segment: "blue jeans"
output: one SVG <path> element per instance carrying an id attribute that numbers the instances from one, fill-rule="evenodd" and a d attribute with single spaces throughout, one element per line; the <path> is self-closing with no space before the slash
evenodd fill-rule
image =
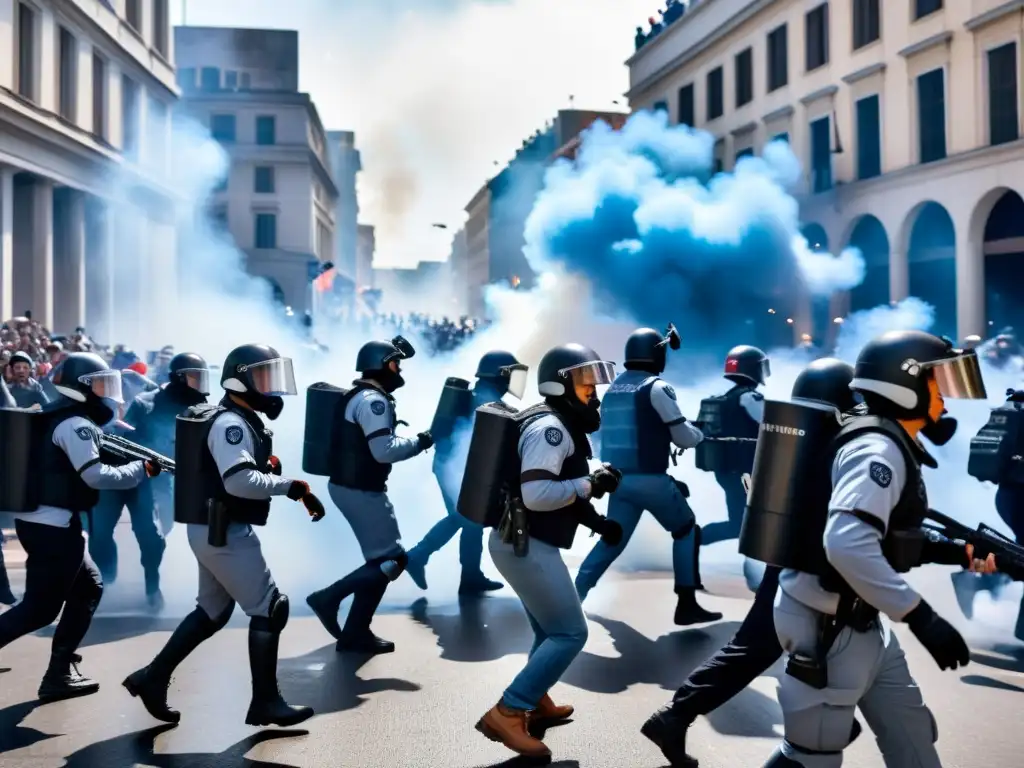
<path id="1" fill-rule="evenodd" d="M 88 546 L 90 555 L 101 573 L 105 583 L 111 584 L 116 580 L 118 569 L 118 553 L 114 537 L 115 527 L 126 506 L 129 512 L 132 530 L 140 549 L 140 560 L 148 579 L 156 579 L 166 546 L 157 518 L 152 489 L 148 481 L 132 489 L 101 491 L 99 501 L 92 511 L 90 517 Z"/>
<path id="2" fill-rule="evenodd" d="M 599 540 L 578 570 L 576 585 L 582 600 L 626 547 L 644 511 L 648 510 L 666 531 L 674 535 L 686 533 L 673 540 L 673 566 L 676 587 L 695 587 L 699 582 L 696 564 L 697 543 L 694 525 L 694 513 L 671 477 L 666 474 L 653 475 L 625 475 L 616 491 L 609 499 L 608 519 L 618 522 L 624 531 L 620 544 L 613 547 Z"/>
<path id="3" fill-rule="evenodd" d="M 534 710 L 540 700 L 562 676 L 583 648 L 588 636 L 587 624 L 571 577 L 558 549 L 535 539 L 530 539 L 528 555 L 521 558 L 515 556 L 512 545 L 503 543 L 498 532 L 493 529 L 489 539 L 489 550 L 496 568 L 520 598 L 535 636 L 526 665 L 503 693 L 503 703 L 513 709 Z"/>
<path id="4" fill-rule="evenodd" d="M 481 566 L 484 528 L 458 513 L 455 500 L 450 497 L 442 485 L 441 491 L 447 514 L 430 529 L 420 542 L 408 551 L 410 560 L 426 563 L 430 556 L 446 545 L 456 534 L 461 532 L 459 545 L 461 566 L 464 574 L 482 574 Z"/>

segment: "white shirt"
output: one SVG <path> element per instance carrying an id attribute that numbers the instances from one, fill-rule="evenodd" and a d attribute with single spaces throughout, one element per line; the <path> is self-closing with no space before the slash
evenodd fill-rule
<path id="1" fill-rule="evenodd" d="M 522 475 L 532 470 L 556 476 L 561 473 L 565 460 L 574 455 L 575 446 L 573 441 L 559 419 L 554 414 L 546 414 L 532 421 L 523 431 L 518 444 Z M 523 482 L 521 486 L 524 507 L 534 511 L 550 511 L 566 507 L 578 498 L 589 499 L 591 494 L 591 484 L 587 476 L 571 480 L 539 479 Z"/>

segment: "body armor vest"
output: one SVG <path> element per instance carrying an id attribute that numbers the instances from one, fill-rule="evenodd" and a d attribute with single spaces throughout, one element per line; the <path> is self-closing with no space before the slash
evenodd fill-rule
<path id="1" fill-rule="evenodd" d="M 757 438 L 760 425 L 747 412 L 740 403 L 741 397 L 747 393 L 759 395 L 753 385 L 736 385 L 724 394 L 703 399 L 697 421 L 706 438 Z M 720 473 L 746 473 L 752 470 L 756 446 L 755 442 L 734 442 L 709 439 L 700 443 L 695 449 L 696 467 L 705 471 Z"/>
<path id="2" fill-rule="evenodd" d="M 601 458 L 625 474 L 663 474 L 667 472 L 671 447 L 670 429 L 663 421 L 651 402 L 652 389 L 660 377 L 639 371 L 626 371 L 618 376 L 605 395 L 601 404 Z"/>
<path id="3" fill-rule="evenodd" d="M 73 512 L 85 512 L 91 510 L 99 500 L 99 492 L 87 485 L 64 451 L 52 441 L 57 427 L 69 418 L 77 416 L 87 418 L 85 407 L 70 400 L 70 405 L 60 405 L 51 411 L 45 411 L 37 417 L 44 420 L 40 425 L 39 459 L 38 464 L 42 481 L 39 488 L 39 505 L 64 509 Z M 91 422 L 93 431 L 93 438 L 99 450 L 100 428 Z"/>
<path id="4" fill-rule="evenodd" d="M 391 404 L 392 419 L 391 430 L 397 427 L 397 416 L 394 397 L 369 384 L 358 383 L 341 398 L 334 410 L 331 439 L 332 467 L 329 482 L 343 487 L 370 492 L 382 493 L 386 491 L 386 483 L 392 469 L 392 464 L 378 462 L 372 454 L 367 437 L 359 424 L 346 420 L 346 412 L 353 397 L 366 390 L 374 390 L 385 396 Z"/>

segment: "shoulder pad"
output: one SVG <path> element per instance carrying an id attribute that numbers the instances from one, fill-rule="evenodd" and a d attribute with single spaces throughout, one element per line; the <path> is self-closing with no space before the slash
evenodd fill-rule
<path id="1" fill-rule="evenodd" d="M 200 404 L 189 407 L 184 413 L 179 415 L 177 418 L 186 420 L 211 422 L 222 413 L 227 412 L 226 408 L 218 404 L 207 404 Z"/>
<path id="2" fill-rule="evenodd" d="M 531 423 L 544 416 L 555 413 L 551 407 L 545 403 L 540 403 L 518 412 L 515 416 L 515 420 L 519 423 L 521 432 Z"/>
<path id="3" fill-rule="evenodd" d="M 905 432 L 890 420 L 872 415 L 853 416 L 840 430 L 834 441 L 834 446 L 836 450 L 858 437 L 869 433 L 879 433 L 891 438 L 903 454 L 909 465 L 919 463 L 918 454 Z"/>

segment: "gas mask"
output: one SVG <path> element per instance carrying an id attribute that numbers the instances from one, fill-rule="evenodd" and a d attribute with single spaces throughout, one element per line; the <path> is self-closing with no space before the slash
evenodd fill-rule
<path id="1" fill-rule="evenodd" d="M 929 420 L 927 424 L 920 431 L 923 436 L 936 446 L 942 446 L 948 443 L 952 439 L 956 432 L 958 425 L 957 420 L 944 414 L 936 421 Z"/>

